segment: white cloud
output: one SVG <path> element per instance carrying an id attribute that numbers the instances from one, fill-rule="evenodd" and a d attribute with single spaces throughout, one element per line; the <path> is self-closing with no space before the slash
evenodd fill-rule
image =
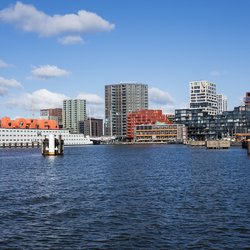
<path id="1" fill-rule="evenodd" d="M 102 97 L 101 97 L 96 94 L 94 94 L 82 92 L 83 93 L 79 93 L 77 97 L 77 99 L 85 99 L 88 103 L 98 105 L 103 105 L 104 103 L 104 101 Z"/>
<path id="2" fill-rule="evenodd" d="M 8 79 L 1 77 L 0 78 L 0 85 L 3 86 L 9 87 L 12 88 L 20 87 L 22 86 L 21 83 L 20 84 L 17 80 L 13 79 Z"/>
<path id="3" fill-rule="evenodd" d="M 14 23 L 24 31 L 29 32 L 34 32 L 42 36 L 55 36 L 61 33 L 77 34 L 81 33 L 103 31 L 109 31 L 114 29 L 115 25 L 110 23 L 101 17 L 94 13 L 83 10 L 80 10 L 75 14 L 56 15 L 50 16 L 43 12 L 38 10 L 32 5 L 25 4 L 21 2 L 17 2 L 16 4 L 9 7 L 0 11 L 0 20 L 10 23 Z"/>
<path id="4" fill-rule="evenodd" d="M 7 88 L 0 85 L 0 96 L 1 96 L 5 95 L 8 91 L 8 89 Z"/>
<path id="5" fill-rule="evenodd" d="M 158 104 L 151 102 L 149 102 L 149 109 L 158 110 L 163 110 L 161 111 L 165 114 L 174 114 L 175 112 L 175 107 L 172 105 L 166 105 Z"/>
<path id="6" fill-rule="evenodd" d="M 7 93 L 10 88 L 15 88 L 22 87 L 21 82 L 20 84 L 17 80 L 13 79 L 8 79 L 1 77 L 0 78 L 0 96 L 2 96 Z"/>
<path id="7" fill-rule="evenodd" d="M 44 66 L 36 67 L 32 70 L 33 77 L 34 76 L 40 79 L 46 79 L 58 77 L 65 76 L 69 74 L 70 72 L 63 69 L 61 69 L 54 65 L 42 65 Z"/>
<path id="8" fill-rule="evenodd" d="M 150 101 L 156 104 L 162 104 L 164 105 L 169 104 L 173 104 L 174 100 L 172 96 L 167 92 L 159 89 L 157 88 L 149 88 L 149 101 Z"/>
<path id="9" fill-rule="evenodd" d="M 14 108 L 19 108 L 30 111 L 30 110 L 37 111 L 44 108 L 58 108 L 62 107 L 63 100 L 72 99 L 63 94 L 59 93 L 52 92 L 46 89 L 40 89 L 31 93 L 24 93 L 18 96 L 14 96 L 10 98 L 7 102 L 7 106 Z M 80 99 L 85 99 L 87 103 L 87 115 L 92 117 L 99 118 L 104 118 L 104 103 L 103 99 L 99 96 L 95 94 L 81 93 L 75 98 Z"/>
<path id="10" fill-rule="evenodd" d="M 77 99 L 85 99 L 87 104 L 87 116 L 90 116 L 95 118 L 99 118 L 103 119 L 104 117 L 104 102 L 103 98 L 95 94 L 87 93 L 86 93 L 83 92 L 78 94 Z"/>
<path id="11" fill-rule="evenodd" d="M 83 41 L 82 37 L 78 36 L 65 36 L 67 37 L 60 38 L 59 37 L 58 42 L 64 45 L 80 44 L 83 44 L 84 43 L 84 39 Z"/>
<path id="12" fill-rule="evenodd" d="M 47 108 L 55 108 L 62 107 L 63 100 L 68 99 L 66 95 L 58 93 L 54 93 L 49 91 L 46 89 L 42 89 L 35 91 L 32 93 L 25 93 L 19 96 L 15 96 L 11 98 L 7 101 L 7 105 L 11 107 L 17 107 L 21 108 L 25 110 L 30 110 L 39 111 L 40 109 Z"/>
<path id="13" fill-rule="evenodd" d="M 166 114 L 173 114 L 174 112 L 174 105 L 173 107 L 174 100 L 172 96 L 167 92 L 159 89 L 157 88 L 149 88 L 149 109 L 156 109 L 161 110 Z"/>
<path id="14" fill-rule="evenodd" d="M 0 59 L 0 68 L 4 68 L 12 66 L 8 64 L 7 63 Z"/>

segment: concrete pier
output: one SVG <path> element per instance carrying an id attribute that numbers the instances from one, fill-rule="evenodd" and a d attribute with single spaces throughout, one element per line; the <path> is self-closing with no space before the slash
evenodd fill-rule
<path id="1" fill-rule="evenodd" d="M 60 134 L 58 140 L 52 133 L 51 135 L 50 133 L 49 138 L 45 138 L 42 143 L 42 155 L 46 156 L 50 156 L 63 155 L 64 153 L 64 140 L 63 142 L 62 138 Z"/>
<path id="2" fill-rule="evenodd" d="M 210 141 L 190 141 L 187 143 L 191 146 L 201 147 L 204 146 L 208 149 L 228 149 L 230 146 L 230 141 L 216 140 L 212 140 Z"/>
<path id="3" fill-rule="evenodd" d="M 187 143 L 191 146 L 198 146 L 199 147 L 207 145 L 206 144 L 206 142 L 204 141 L 190 141 Z"/>
<path id="4" fill-rule="evenodd" d="M 207 141 L 206 144 L 206 148 L 209 149 L 226 149 L 230 148 L 230 141 Z"/>

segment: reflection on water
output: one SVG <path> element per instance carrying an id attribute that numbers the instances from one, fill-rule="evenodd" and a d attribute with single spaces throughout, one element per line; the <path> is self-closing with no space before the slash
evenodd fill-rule
<path id="1" fill-rule="evenodd" d="M 208 150 L 201 148 L 190 148 L 179 145 L 155 145 L 115 146 L 93 146 L 65 148 L 65 155 L 61 157 L 42 157 L 39 149 L 12 149 L 0 150 L 0 218 L 2 231 L 0 235 L 0 248 L 7 249 L 171 249 L 247 249 L 250 245 L 250 202 L 248 198 L 250 193 L 250 160 L 245 151 L 239 148 L 232 148 L 228 150 Z"/>

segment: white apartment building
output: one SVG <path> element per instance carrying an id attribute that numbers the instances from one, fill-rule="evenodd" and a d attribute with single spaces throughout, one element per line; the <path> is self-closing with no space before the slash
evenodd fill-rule
<path id="1" fill-rule="evenodd" d="M 200 109 L 200 107 L 203 111 L 207 111 L 210 115 L 216 115 L 218 110 L 217 98 L 216 89 L 216 84 L 213 83 L 205 80 L 201 80 L 203 81 L 191 81 L 190 84 L 190 108 L 193 109 Z"/>
<path id="2" fill-rule="evenodd" d="M 227 96 L 226 96 L 222 94 L 217 94 L 218 111 L 218 114 L 222 114 L 222 112 L 227 111 Z"/>
<path id="3" fill-rule="evenodd" d="M 80 122 L 85 120 L 86 118 L 86 100 L 80 99 L 76 99 L 72 100 L 64 100 L 63 103 L 63 115 L 62 113 L 63 119 L 63 127 L 64 129 L 68 129 L 72 132 L 75 133 L 79 133 L 80 131 Z"/>

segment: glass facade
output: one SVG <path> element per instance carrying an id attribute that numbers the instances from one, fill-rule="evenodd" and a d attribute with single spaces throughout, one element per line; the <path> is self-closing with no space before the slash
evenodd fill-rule
<path id="1" fill-rule="evenodd" d="M 211 115 L 201 109 L 177 109 L 175 112 L 175 122 L 179 124 L 183 124 L 187 126 L 188 130 L 188 137 L 191 139 L 219 139 L 227 137 L 234 137 L 238 133 L 250 133 L 250 106 L 238 106 L 240 107 L 235 107 L 233 111 L 226 111 L 216 115 Z"/>

